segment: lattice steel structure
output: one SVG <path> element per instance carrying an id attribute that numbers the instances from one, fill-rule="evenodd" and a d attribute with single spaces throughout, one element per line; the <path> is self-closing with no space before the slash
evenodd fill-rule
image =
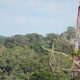
<path id="1" fill-rule="evenodd" d="M 79 51 L 80 49 L 80 3 L 78 9 L 78 10 L 77 23 L 76 32 L 75 45 L 75 51 Z"/>

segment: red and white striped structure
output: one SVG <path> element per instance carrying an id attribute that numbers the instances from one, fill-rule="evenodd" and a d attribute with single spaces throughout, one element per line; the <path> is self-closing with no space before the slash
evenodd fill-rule
<path id="1" fill-rule="evenodd" d="M 78 11 L 77 22 L 77 31 L 80 32 L 80 6 L 79 4 Z"/>
<path id="2" fill-rule="evenodd" d="M 76 31 L 75 46 L 75 52 L 80 51 L 80 3 L 78 9 L 77 24 Z M 72 73 L 73 77 L 79 76 L 80 74 L 80 66 L 79 66 L 75 64 L 73 67 L 73 75 Z M 76 56 L 74 56 L 73 59 L 74 60 L 80 64 L 80 56 L 78 55 Z"/>
<path id="3" fill-rule="evenodd" d="M 79 51 L 80 49 L 80 6 L 79 4 L 78 11 L 77 22 L 76 33 L 75 46 L 75 51 Z"/>

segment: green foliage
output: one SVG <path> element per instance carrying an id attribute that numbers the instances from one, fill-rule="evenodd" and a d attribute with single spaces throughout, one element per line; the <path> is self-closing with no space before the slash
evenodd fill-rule
<path id="1" fill-rule="evenodd" d="M 65 80 L 63 79 L 67 80 L 65 75 L 62 71 L 58 71 L 56 70 L 53 72 L 51 71 L 48 63 L 49 63 L 49 55 L 43 54 L 38 54 L 34 51 L 30 49 L 26 46 L 25 47 L 15 46 L 17 47 L 9 48 L 4 52 L 4 53 L 0 55 L 0 70 L 1 80 L 8 80 L 6 79 L 10 80 L 14 80 L 12 79 L 17 80 Z M 58 61 L 56 62 L 60 63 L 61 66 L 64 66 L 62 62 L 66 61 L 66 60 L 69 61 L 67 59 L 65 60 L 65 58 L 62 58 L 61 60 L 63 61 L 59 61 L 60 59 L 62 57 L 58 57 L 61 55 L 56 55 L 56 58 L 58 58 Z M 67 66 L 69 66 L 68 63 Z"/>
<path id="2" fill-rule="evenodd" d="M 52 33 L 48 34 L 45 36 L 44 36 L 34 33 L 31 34 L 23 35 L 16 35 L 11 37 L 7 37 L 7 39 L 5 36 L 5 39 L 1 37 L 0 42 L 1 43 L 0 48 L 0 80 L 69 80 L 71 75 L 62 71 L 62 68 L 70 68 L 72 64 L 72 62 L 63 56 L 59 54 L 56 54 L 55 52 L 56 63 L 55 62 L 52 56 L 52 60 L 51 58 L 53 65 L 52 65 L 54 69 L 54 66 L 56 66 L 55 70 L 52 71 L 49 63 L 50 61 L 50 55 L 48 55 L 52 53 L 48 52 L 41 47 L 42 45 L 48 48 L 51 48 L 52 46 L 53 41 L 54 43 L 54 48 L 55 46 L 54 50 L 55 50 L 66 53 L 67 54 L 71 53 L 73 50 L 73 45 L 70 44 L 68 39 L 63 38 L 63 36 L 61 35 L 56 34 Z M 59 69 L 57 68 L 59 65 Z M 68 44 L 70 45 L 65 45 Z M 3 43 L 2 41 L 3 39 Z"/>

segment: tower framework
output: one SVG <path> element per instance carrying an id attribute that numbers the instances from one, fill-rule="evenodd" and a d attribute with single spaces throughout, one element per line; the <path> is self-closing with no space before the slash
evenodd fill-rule
<path id="1" fill-rule="evenodd" d="M 79 51 L 80 49 L 80 6 L 79 4 L 78 11 L 77 22 L 76 33 L 75 46 L 75 51 Z"/>
<path id="2" fill-rule="evenodd" d="M 76 32 L 75 45 L 75 52 L 77 53 L 79 50 L 80 52 L 80 6 L 79 4 L 78 10 L 77 23 Z M 73 77 L 79 76 L 80 74 L 80 66 L 74 65 L 73 68 Z M 77 55 L 73 57 L 73 61 L 74 60 L 80 64 L 80 55 L 78 54 Z M 74 72 L 74 70 L 75 70 L 75 71 Z"/>

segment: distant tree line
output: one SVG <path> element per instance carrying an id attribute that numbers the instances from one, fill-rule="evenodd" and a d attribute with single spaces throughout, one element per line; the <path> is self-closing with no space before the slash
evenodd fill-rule
<path id="1" fill-rule="evenodd" d="M 68 32 L 65 32 L 61 34 L 50 33 L 45 36 L 35 33 L 23 35 L 16 35 L 9 37 L 0 36 L 0 80 L 71 80 L 71 76 L 70 74 L 66 74 L 66 73 L 60 70 L 57 71 L 56 69 L 52 72 L 49 65 L 49 61 L 50 57 L 49 52 L 48 52 L 41 47 L 42 46 L 46 46 L 44 47 L 51 48 L 52 46 L 53 41 L 54 43 L 54 49 L 57 51 L 63 52 L 69 55 L 74 51 L 74 46 L 71 42 L 71 39 L 74 39 L 75 35 L 75 31 L 73 32 L 74 31 L 70 32 L 72 31 Z M 58 54 L 56 54 L 57 62 L 58 63 L 61 65 L 60 68 L 61 70 L 62 66 L 64 68 L 70 68 L 72 63 L 66 58 L 65 58 L 62 56 Z M 57 64 L 53 65 L 53 68 L 55 65 Z M 54 60 L 53 61 L 54 63 Z"/>

